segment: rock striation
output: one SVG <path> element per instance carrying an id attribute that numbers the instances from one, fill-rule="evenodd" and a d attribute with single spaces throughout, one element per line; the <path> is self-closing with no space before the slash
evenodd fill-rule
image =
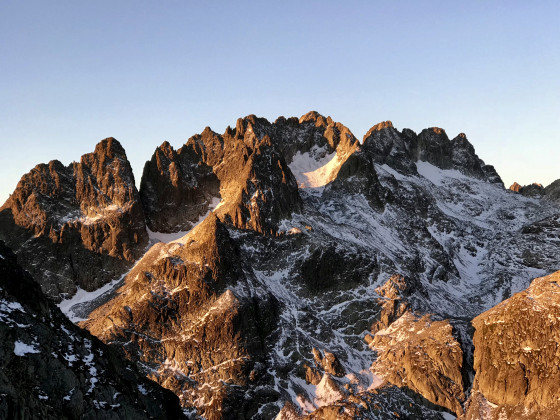
<path id="1" fill-rule="evenodd" d="M 175 419 L 183 418 L 178 399 L 173 393 L 160 387 L 140 373 L 136 367 L 115 350 L 108 347 L 90 334 L 71 323 L 42 292 L 38 284 L 17 264 L 15 255 L 0 240 L 0 417 L 6 419 L 43 419 L 47 418 L 68 419 L 87 418 L 96 419 L 141 418 Z"/>
<path id="2" fill-rule="evenodd" d="M 0 237 L 18 255 L 18 261 L 40 284 L 46 295 L 57 301 L 76 292 L 77 287 L 91 291 L 118 277 L 131 266 L 132 262 L 141 256 L 148 241 L 140 198 L 135 186 L 133 173 L 123 148 L 117 140 L 109 138 L 100 142 L 93 153 L 83 155 L 79 161 L 66 166 L 57 161 L 38 165 L 22 178 L 12 195 L 0 209 Z"/>

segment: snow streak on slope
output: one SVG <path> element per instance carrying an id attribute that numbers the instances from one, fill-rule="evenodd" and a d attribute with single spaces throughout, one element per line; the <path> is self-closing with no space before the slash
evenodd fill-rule
<path id="1" fill-rule="evenodd" d="M 110 293 L 118 288 L 122 284 L 122 280 L 127 276 L 128 272 L 118 279 L 106 284 L 95 291 L 89 292 L 78 287 L 77 292 L 69 299 L 62 300 L 57 306 L 72 322 L 76 323 L 87 319 L 77 314 L 76 312 L 84 313 L 78 310 L 84 307 L 96 299 L 107 293 Z"/>
<path id="2" fill-rule="evenodd" d="M 160 242 L 169 243 L 177 241 L 185 236 L 190 232 L 204 220 L 205 220 L 209 213 L 219 207 L 221 202 L 221 199 L 217 197 L 213 197 L 207 212 L 199 217 L 198 221 L 194 222 L 193 223 L 191 228 L 185 231 L 174 232 L 170 233 L 156 232 L 152 231 L 147 227 L 148 236 L 149 234 L 150 243 L 155 243 Z"/>
<path id="3" fill-rule="evenodd" d="M 424 283 L 433 293 L 432 306 L 435 311 L 442 302 L 444 307 L 449 307 L 449 302 L 457 298 L 464 309 L 459 308 L 446 315 L 471 316 L 494 305 L 511 293 L 524 289 L 534 277 L 541 275 L 546 271 L 522 264 L 519 257 L 525 247 L 533 247 L 520 231 L 524 226 L 555 212 L 553 208 L 544 208 L 536 199 L 528 198 L 504 189 L 500 186 L 469 177 L 456 170 L 442 170 L 426 162 L 415 162 L 420 176 L 406 176 L 384 165 L 376 168 L 383 183 L 392 178 L 397 179 L 403 191 L 419 188 L 429 193 L 430 203 L 425 226 L 431 237 L 437 241 L 451 260 L 458 275 L 446 282 L 439 282 L 434 285 L 429 281 Z M 417 251 L 424 255 L 430 254 L 434 250 L 417 247 Z M 550 243 L 542 243 L 543 249 L 550 249 Z M 406 220 L 408 216 L 403 214 L 400 221 Z"/>
<path id="4" fill-rule="evenodd" d="M 78 287 L 77 292 L 69 299 L 62 300 L 58 305 L 61 310 L 71 321 L 76 323 L 87 319 L 87 314 L 97 306 L 94 302 L 99 299 L 107 298 L 121 286 L 124 279 L 130 271 L 128 271 L 119 278 L 112 281 L 93 291 L 89 292 Z M 151 244 L 159 242 L 169 243 L 174 242 L 181 243 L 181 239 L 187 235 L 207 217 L 220 203 L 220 199 L 214 196 L 208 210 L 203 216 L 200 216 L 197 222 L 193 224 L 192 228 L 186 231 L 171 233 L 152 232 L 147 228 Z"/>

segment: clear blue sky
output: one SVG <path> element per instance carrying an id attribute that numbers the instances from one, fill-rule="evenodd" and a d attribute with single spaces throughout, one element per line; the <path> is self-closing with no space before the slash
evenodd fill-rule
<path id="1" fill-rule="evenodd" d="M 560 177 L 560 24 L 559 2 L 485 1 L 362 1 L 239 2 L 195 1 L 5 1 L 0 2 L 0 202 L 5 201 L 22 175 L 38 163 L 58 159 L 67 164 L 93 149 L 98 140 L 113 135 L 125 146 L 138 183 L 144 163 L 165 139 L 177 147 L 208 125 L 220 133 L 239 117 L 253 113 L 274 120 L 278 115 L 299 116 L 312 109 L 346 124 L 360 140 L 371 125 L 390 118 L 398 129 L 408 127 L 417 131 L 430 126 L 444 127 L 450 137 L 465 131 L 481 158 L 497 167 L 507 186 L 515 180 L 523 184 L 536 181 L 546 184 Z"/>

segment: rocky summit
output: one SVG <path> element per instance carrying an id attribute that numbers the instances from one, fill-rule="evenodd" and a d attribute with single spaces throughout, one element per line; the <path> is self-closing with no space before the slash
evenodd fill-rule
<path id="1" fill-rule="evenodd" d="M 475 419 L 556 418 L 560 396 L 557 374 L 559 285 L 560 253 L 560 179 L 548 186 L 515 184 L 507 190 L 495 169 L 480 158 L 464 132 L 450 139 L 443 128 L 398 131 L 389 120 L 373 125 L 360 142 L 345 125 L 312 111 L 299 118 L 278 118 L 274 123 L 252 115 L 239 119 L 221 135 L 208 127 L 177 149 L 165 141 L 145 164 L 138 191 L 123 147 L 113 138 L 101 141 L 93 151 L 67 167 L 56 161 L 34 167 L 22 180 L 0 211 L 0 237 L 12 250 L 1 255 L 18 275 L 3 273 L 0 330 L 6 334 L 1 355 L 0 412 L 71 418 L 162 418 L 182 415 L 195 419 Z M 48 382 L 41 375 L 48 369 L 52 374 Z"/>

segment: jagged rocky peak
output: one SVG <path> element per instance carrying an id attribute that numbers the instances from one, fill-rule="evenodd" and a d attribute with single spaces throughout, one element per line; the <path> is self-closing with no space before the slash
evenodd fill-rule
<path id="1" fill-rule="evenodd" d="M 39 285 L 17 264 L 15 255 L 0 240 L 0 363 L 2 367 L 0 375 L 0 418 L 6 419 L 85 418 L 109 419 L 116 418 L 152 418 L 171 419 L 184 418 L 177 397 L 148 379 L 120 354 L 70 322 L 60 311 L 41 291 Z"/>
<path id="2" fill-rule="evenodd" d="M 346 148 L 354 146 L 358 141 L 348 128 L 342 124 L 333 120 L 330 116 L 326 117 L 326 118 L 315 111 L 312 111 L 302 116 L 299 120 L 299 125 L 304 126 L 310 125 L 317 129 L 319 136 L 313 135 L 316 144 L 312 144 L 312 146 L 316 146 L 323 147 L 325 139 L 330 151 L 335 151 L 340 144 Z M 286 142 L 290 142 L 290 139 L 282 139 Z"/>
<path id="3" fill-rule="evenodd" d="M 0 210 L 0 237 L 17 253 L 20 264 L 34 276 L 48 296 L 56 300 L 74 293 L 77 287 L 92 291 L 123 273 L 142 253 L 148 241 L 144 220 L 144 214 L 132 171 L 124 150 L 117 140 L 109 138 L 98 143 L 94 152 L 82 156 L 80 161 L 66 166 L 57 161 L 38 165 L 22 177 L 15 190 Z"/>
<path id="4" fill-rule="evenodd" d="M 560 375 L 558 368 L 560 357 L 557 344 L 560 340 L 560 271 L 550 275 L 535 279 L 528 289 L 515 295 L 476 317 L 472 322 L 475 329 L 473 340 L 474 344 L 474 367 L 476 374 L 474 380 L 473 389 L 467 408 L 466 419 L 479 419 L 482 412 L 485 418 L 557 418 L 560 407 Z"/>
<path id="5" fill-rule="evenodd" d="M 484 163 L 476 154 L 474 148 L 463 132 L 452 140 L 448 138 L 444 129 L 437 127 L 433 127 L 422 130 L 418 135 L 410 129 L 404 129 L 400 133 L 389 120 L 375 125 L 364 135 L 363 147 L 377 164 L 381 165 L 385 164 L 406 175 L 412 175 L 417 174 L 416 162 L 420 161 L 427 162 L 441 169 L 456 169 L 469 176 L 500 184 L 501 180 L 493 167 Z"/>
<path id="6" fill-rule="evenodd" d="M 309 111 L 309 112 L 303 115 L 299 118 L 299 123 L 301 124 L 307 122 L 311 122 L 315 124 L 315 126 L 325 128 L 328 124 L 332 124 L 332 120 L 330 116 L 326 118 L 322 115 L 316 111 Z"/>
<path id="7" fill-rule="evenodd" d="M 522 186 L 515 181 L 509 188 L 509 190 L 516 192 L 523 195 L 527 197 L 538 198 L 542 198 L 545 193 L 545 188 L 541 184 L 537 183 L 530 184 L 528 185 Z"/>
<path id="8" fill-rule="evenodd" d="M 351 155 L 359 148 L 359 142 L 345 126 L 315 112 L 311 112 L 298 119 L 280 117 L 273 123 L 253 115 L 238 119 L 234 129 L 228 127 L 223 135 L 217 134 L 207 127 L 201 134 L 191 137 L 185 145 L 174 154 L 158 149 L 145 167 L 140 191 L 146 212 L 148 226 L 151 230 L 161 232 L 175 232 L 188 230 L 201 216 L 221 202 L 217 213 L 221 219 L 241 228 L 255 230 L 261 233 L 276 233 L 278 222 L 301 209 L 302 204 L 298 188 L 321 189 L 336 178 L 340 169 Z"/>
<path id="9" fill-rule="evenodd" d="M 219 182 L 211 167 L 202 160 L 200 154 L 193 147 L 185 146 L 176 151 L 167 141 L 156 149 L 150 161 L 145 164 L 140 187 L 140 195 L 146 216 L 146 222 L 150 230 L 160 232 L 172 232 L 185 231 L 191 228 L 201 216 L 205 214 L 215 201 L 219 201 Z M 205 130 L 203 134 L 207 138 L 210 133 Z"/>
<path id="10" fill-rule="evenodd" d="M 521 185 L 516 182 L 514 182 L 509 188 L 509 190 L 516 192 L 519 192 L 522 187 Z"/>
<path id="11" fill-rule="evenodd" d="M 411 139 L 396 130 L 390 121 L 386 121 L 377 124 L 370 128 L 363 139 L 363 149 L 370 155 L 374 162 L 381 165 L 386 164 L 403 173 L 408 174 L 412 174 L 416 173 L 416 167 L 411 157 Z M 416 138 L 415 133 L 412 139 Z"/>
<path id="12" fill-rule="evenodd" d="M 105 341 L 124 347 L 129 357 L 144 366 L 147 375 L 179 396 L 184 407 L 206 418 L 232 418 L 234 414 L 249 419 L 271 395 L 261 386 L 272 380 L 266 370 L 266 357 L 264 340 L 274 328 L 278 303 L 269 295 L 249 296 L 240 291 L 248 276 L 242 268 L 245 262 L 225 225 L 211 213 L 203 222 L 181 240 L 167 244 L 155 244 L 127 276 L 116 297 L 92 313 L 89 320 L 82 325 Z"/>
<path id="13" fill-rule="evenodd" d="M 283 158 L 276 149 L 270 137 L 270 122 L 252 115 L 238 120 L 235 129 L 228 128 L 222 136 L 207 128 L 199 135 L 194 136 L 174 155 L 161 164 L 157 160 L 157 149 L 152 160 L 146 163 L 141 185 L 141 196 L 146 209 L 148 225 L 154 232 L 175 232 L 188 230 L 206 213 L 221 203 L 218 215 L 237 227 L 251 229 L 264 233 L 274 232 L 280 219 L 299 209 L 301 205 L 296 183 Z"/>
<path id="14" fill-rule="evenodd" d="M 121 144 L 115 138 L 107 138 L 97 144 L 94 152 L 82 156 L 79 163 L 73 162 L 73 171 L 76 178 L 76 197 L 83 213 L 94 216 L 100 211 L 111 205 L 121 207 L 137 205 L 139 197 L 135 185 L 134 176 L 130 164 L 127 159 L 125 151 Z"/>
<path id="15" fill-rule="evenodd" d="M 377 131 L 381 131 L 382 129 L 389 128 L 394 128 L 394 127 L 391 121 L 387 120 L 388 121 L 381 122 L 377 124 L 376 124 L 370 128 L 364 137 L 365 138 L 369 137 L 373 132 Z"/>

